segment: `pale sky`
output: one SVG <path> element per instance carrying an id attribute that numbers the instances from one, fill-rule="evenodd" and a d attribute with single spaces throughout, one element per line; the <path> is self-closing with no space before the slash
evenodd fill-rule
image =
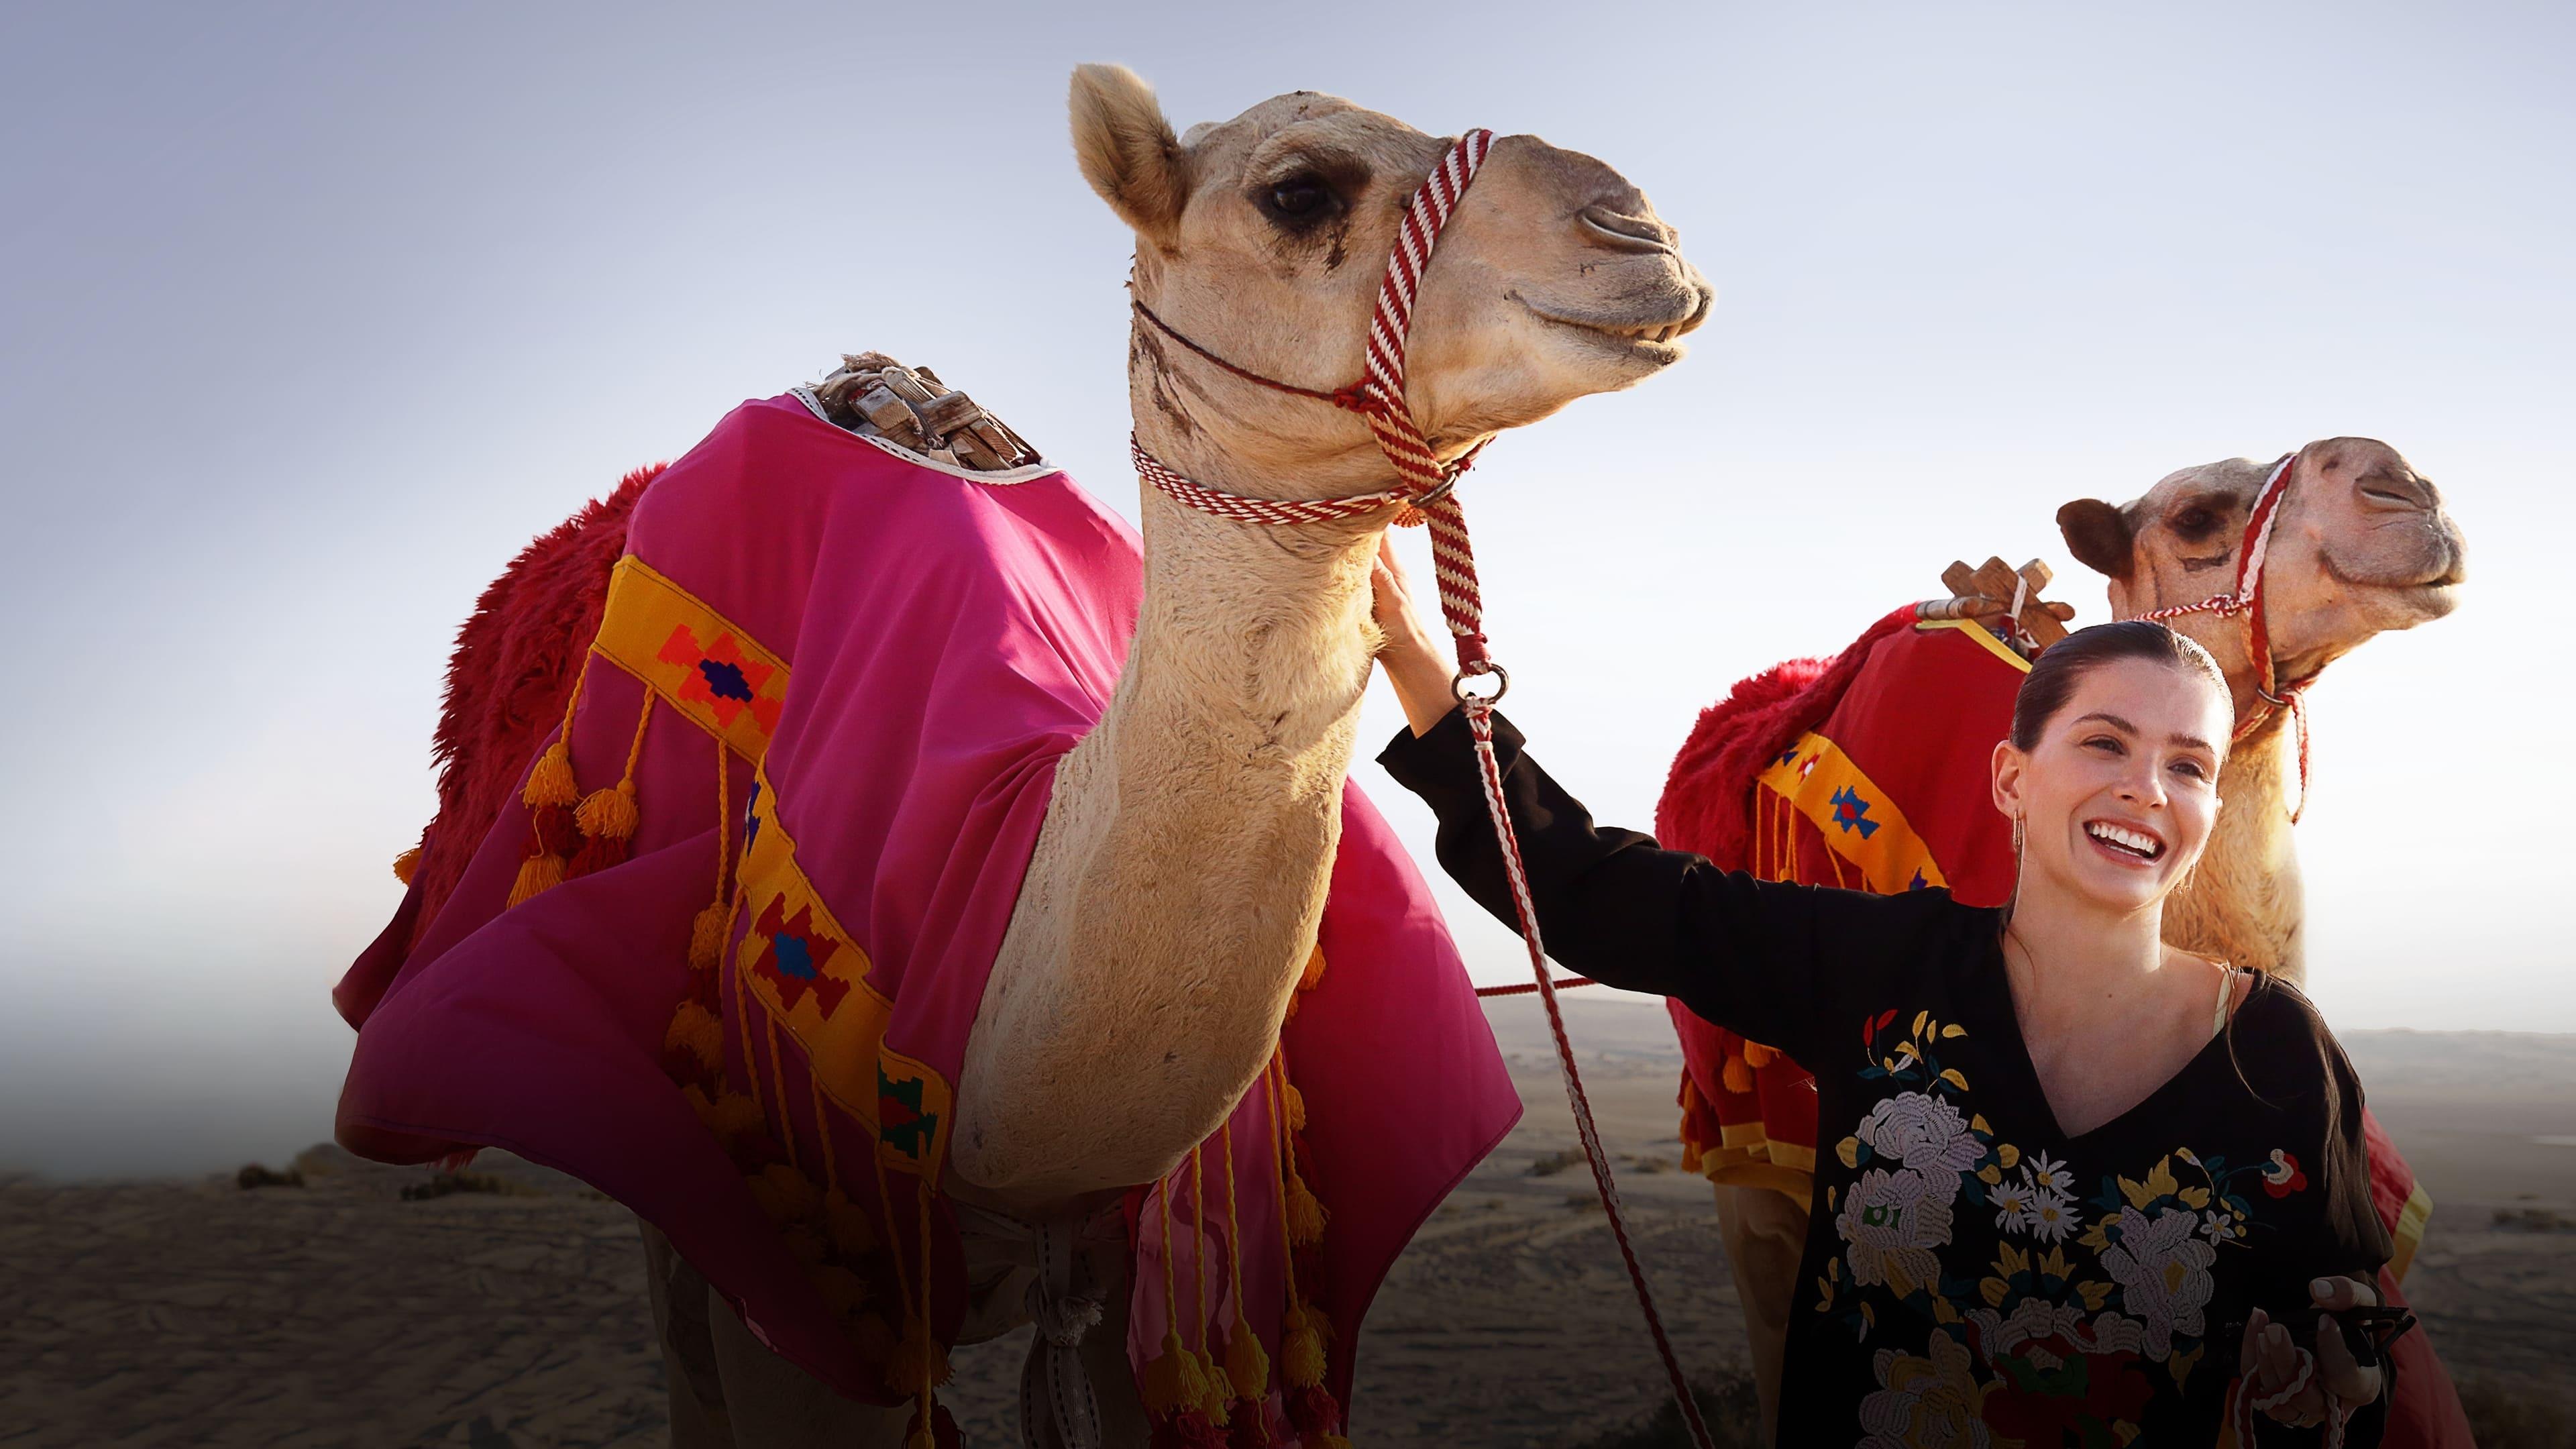
<path id="1" fill-rule="evenodd" d="M 1226 117 L 1280 90 L 1336 91 L 1440 134 L 1479 124 L 1598 154 L 1647 189 L 1721 299 L 1673 374 L 1501 440 L 1467 486 L 1497 647 L 1535 751 L 1607 820 L 1642 825 L 1691 716 L 1741 675 L 1790 655 L 1834 650 L 1957 557 L 2049 558 L 2090 621 L 2103 597 L 2054 536 L 2055 505 L 2079 494 L 2129 499 L 2172 468 L 2354 432 L 2388 439 L 2443 487 L 2470 540 L 2472 579 L 2454 617 L 2358 651 L 2314 690 L 2317 799 L 2298 835 L 2309 889 L 2312 989 L 2336 1026 L 2576 1031 L 2556 864 L 2570 744 L 2564 581 L 2576 374 L 2576 12 L 2551 4 L 2080 7 L 1498 4 L 1101 6 L 13 6 L 0 21 L 0 400 L 12 701 L 0 714 L 0 972 L 0 1159 L 68 1173 L 220 1167 L 322 1138 L 350 1039 L 326 993 L 399 899 L 387 866 L 431 808 L 427 748 L 445 650 L 476 594 L 517 548 L 638 463 L 681 453 L 740 399 L 773 394 L 863 346 L 934 365 L 1132 517 L 1122 370 L 1127 235 L 1078 180 L 1065 139 L 1063 81 L 1077 61 L 1122 60 L 1159 86 L 1175 125 Z M 1516 942 L 1450 891 L 1451 919 L 1480 980 L 1517 977 Z M 1428 818 L 1364 758 L 1357 772 L 1429 866 Z M 1368 706 L 1369 753 L 1399 722 L 1382 692 Z"/>

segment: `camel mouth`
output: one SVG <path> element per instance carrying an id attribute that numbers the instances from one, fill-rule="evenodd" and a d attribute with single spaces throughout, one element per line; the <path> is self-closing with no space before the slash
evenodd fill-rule
<path id="1" fill-rule="evenodd" d="M 2465 550 L 2450 546 L 2435 560 L 2416 570 L 2375 576 L 2345 568 L 2329 552 L 2321 558 L 2322 570 L 2333 580 L 2349 588 L 2366 591 L 2397 606 L 2406 613 L 2423 619 L 2438 618 L 2451 613 L 2457 606 L 2459 589 L 2466 579 Z"/>
<path id="2" fill-rule="evenodd" d="M 1691 287 L 1689 311 L 1676 318 L 1669 307 L 1645 315 L 1600 311 L 1535 300 L 1516 291 L 1507 295 L 1541 321 L 1586 335 L 1587 341 L 1616 348 L 1624 355 L 1663 366 L 1680 359 L 1687 351 L 1676 340 L 1700 326 L 1708 316 L 1714 301 L 1714 292 L 1703 285 Z"/>

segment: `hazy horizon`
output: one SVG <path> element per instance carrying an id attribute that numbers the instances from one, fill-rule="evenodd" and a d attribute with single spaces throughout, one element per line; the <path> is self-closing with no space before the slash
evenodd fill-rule
<path id="1" fill-rule="evenodd" d="M 934 365 L 1131 517 L 1122 362 L 1128 234 L 1079 181 L 1065 139 L 1063 80 L 1078 61 L 1122 60 L 1156 85 L 1178 127 L 1299 87 L 1336 91 L 1438 133 L 1484 124 L 1600 155 L 1646 189 L 1720 297 L 1673 373 L 1500 440 L 1468 484 L 1493 633 L 1534 751 L 1606 820 L 1642 826 L 1695 710 L 1779 658 L 1835 650 L 1958 557 L 2048 558 L 2085 621 L 2104 617 L 2101 583 L 2071 561 L 2050 520 L 2069 497 L 2132 498 L 2173 468 L 2355 432 L 2391 441 L 2440 485 L 2469 539 L 2470 579 L 2454 617 L 2361 648 L 2314 689 L 2316 798 L 2300 831 L 2312 992 L 2338 1029 L 2576 1031 L 2547 839 L 2571 731 L 2554 543 L 2576 535 L 2565 399 L 2576 394 L 2576 14 L 2556 5 L 2175 7 L 2118 15 L 1981 6 L 1815 11 L 1656 3 L 1585 15 L 1509 0 L 1462 26 L 1449 13 L 1326 4 L 1284 27 L 1214 6 L 959 6 L 839 20 L 787 7 L 59 8 L 0 18 L 0 399 L 16 690 L 0 721 L 0 795 L 18 826 L 0 845 L 0 1161 L 75 1173 L 218 1164 L 323 1137 L 350 1039 L 326 995 L 400 898 L 387 866 L 431 810 L 428 742 L 446 649 L 477 593 L 522 544 L 639 463 L 683 452 L 738 400 L 774 394 L 863 346 Z M 1369 697 L 1355 773 L 1432 874 L 1428 817 L 1368 759 L 1400 719 L 1382 688 Z M 1452 925 L 1480 981 L 1518 979 L 1517 943 L 1440 881 Z"/>

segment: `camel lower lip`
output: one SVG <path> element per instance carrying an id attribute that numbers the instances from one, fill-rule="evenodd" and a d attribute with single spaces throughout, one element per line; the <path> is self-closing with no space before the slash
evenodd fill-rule
<path id="1" fill-rule="evenodd" d="M 1672 339 L 1680 335 L 1686 323 L 1652 324 L 1614 324 L 1555 316 L 1531 307 L 1531 314 L 1553 325 L 1583 334 L 1598 344 L 1614 347 L 1632 356 L 1650 360 L 1660 365 L 1676 361 L 1684 355 L 1684 348 Z"/>

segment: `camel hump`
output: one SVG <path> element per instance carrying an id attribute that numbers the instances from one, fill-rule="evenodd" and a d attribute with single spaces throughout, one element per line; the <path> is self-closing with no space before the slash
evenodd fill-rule
<path id="1" fill-rule="evenodd" d="M 1000 472 L 1041 463 L 1040 454 L 999 419 L 962 392 L 948 386 L 928 367 L 908 367 L 883 353 L 844 354 L 840 365 L 819 384 L 794 388 L 795 395 L 824 420 L 853 433 L 880 438 L 918 456 L 975 472 Z"/>
<path id="2" fill-rule="evenodd" d="M 1724 869 L 1742 869 L 1750 862 L 1752 784 L 1772 757 L 1822 722 L 1832 711 L 1880 639 L 1917 621 L 1916 606 L 1909 603 L 1885 615 L 1836 657 L 1792 659 L 1736 683 L 1725 697 L 1702 712 L 1671 767 L 1656 813 L 1657 835 L 1664 846 L 1702 854 Z"/>
<path id="3" fill-rule="evenodd" d="M 550 730 L 561 720 L 584 654 L 604 614 L 610 574 L 624 551 L 634 508 L 667 462 L 629 471 L 611 492 L 530 543 L 480 596 L 451 653 L 432 757 L 439 768 L 437 811 L 425 833 L 412 876 L 423 906 L 415 920 L 424 925 L 434 918 Z"/>

